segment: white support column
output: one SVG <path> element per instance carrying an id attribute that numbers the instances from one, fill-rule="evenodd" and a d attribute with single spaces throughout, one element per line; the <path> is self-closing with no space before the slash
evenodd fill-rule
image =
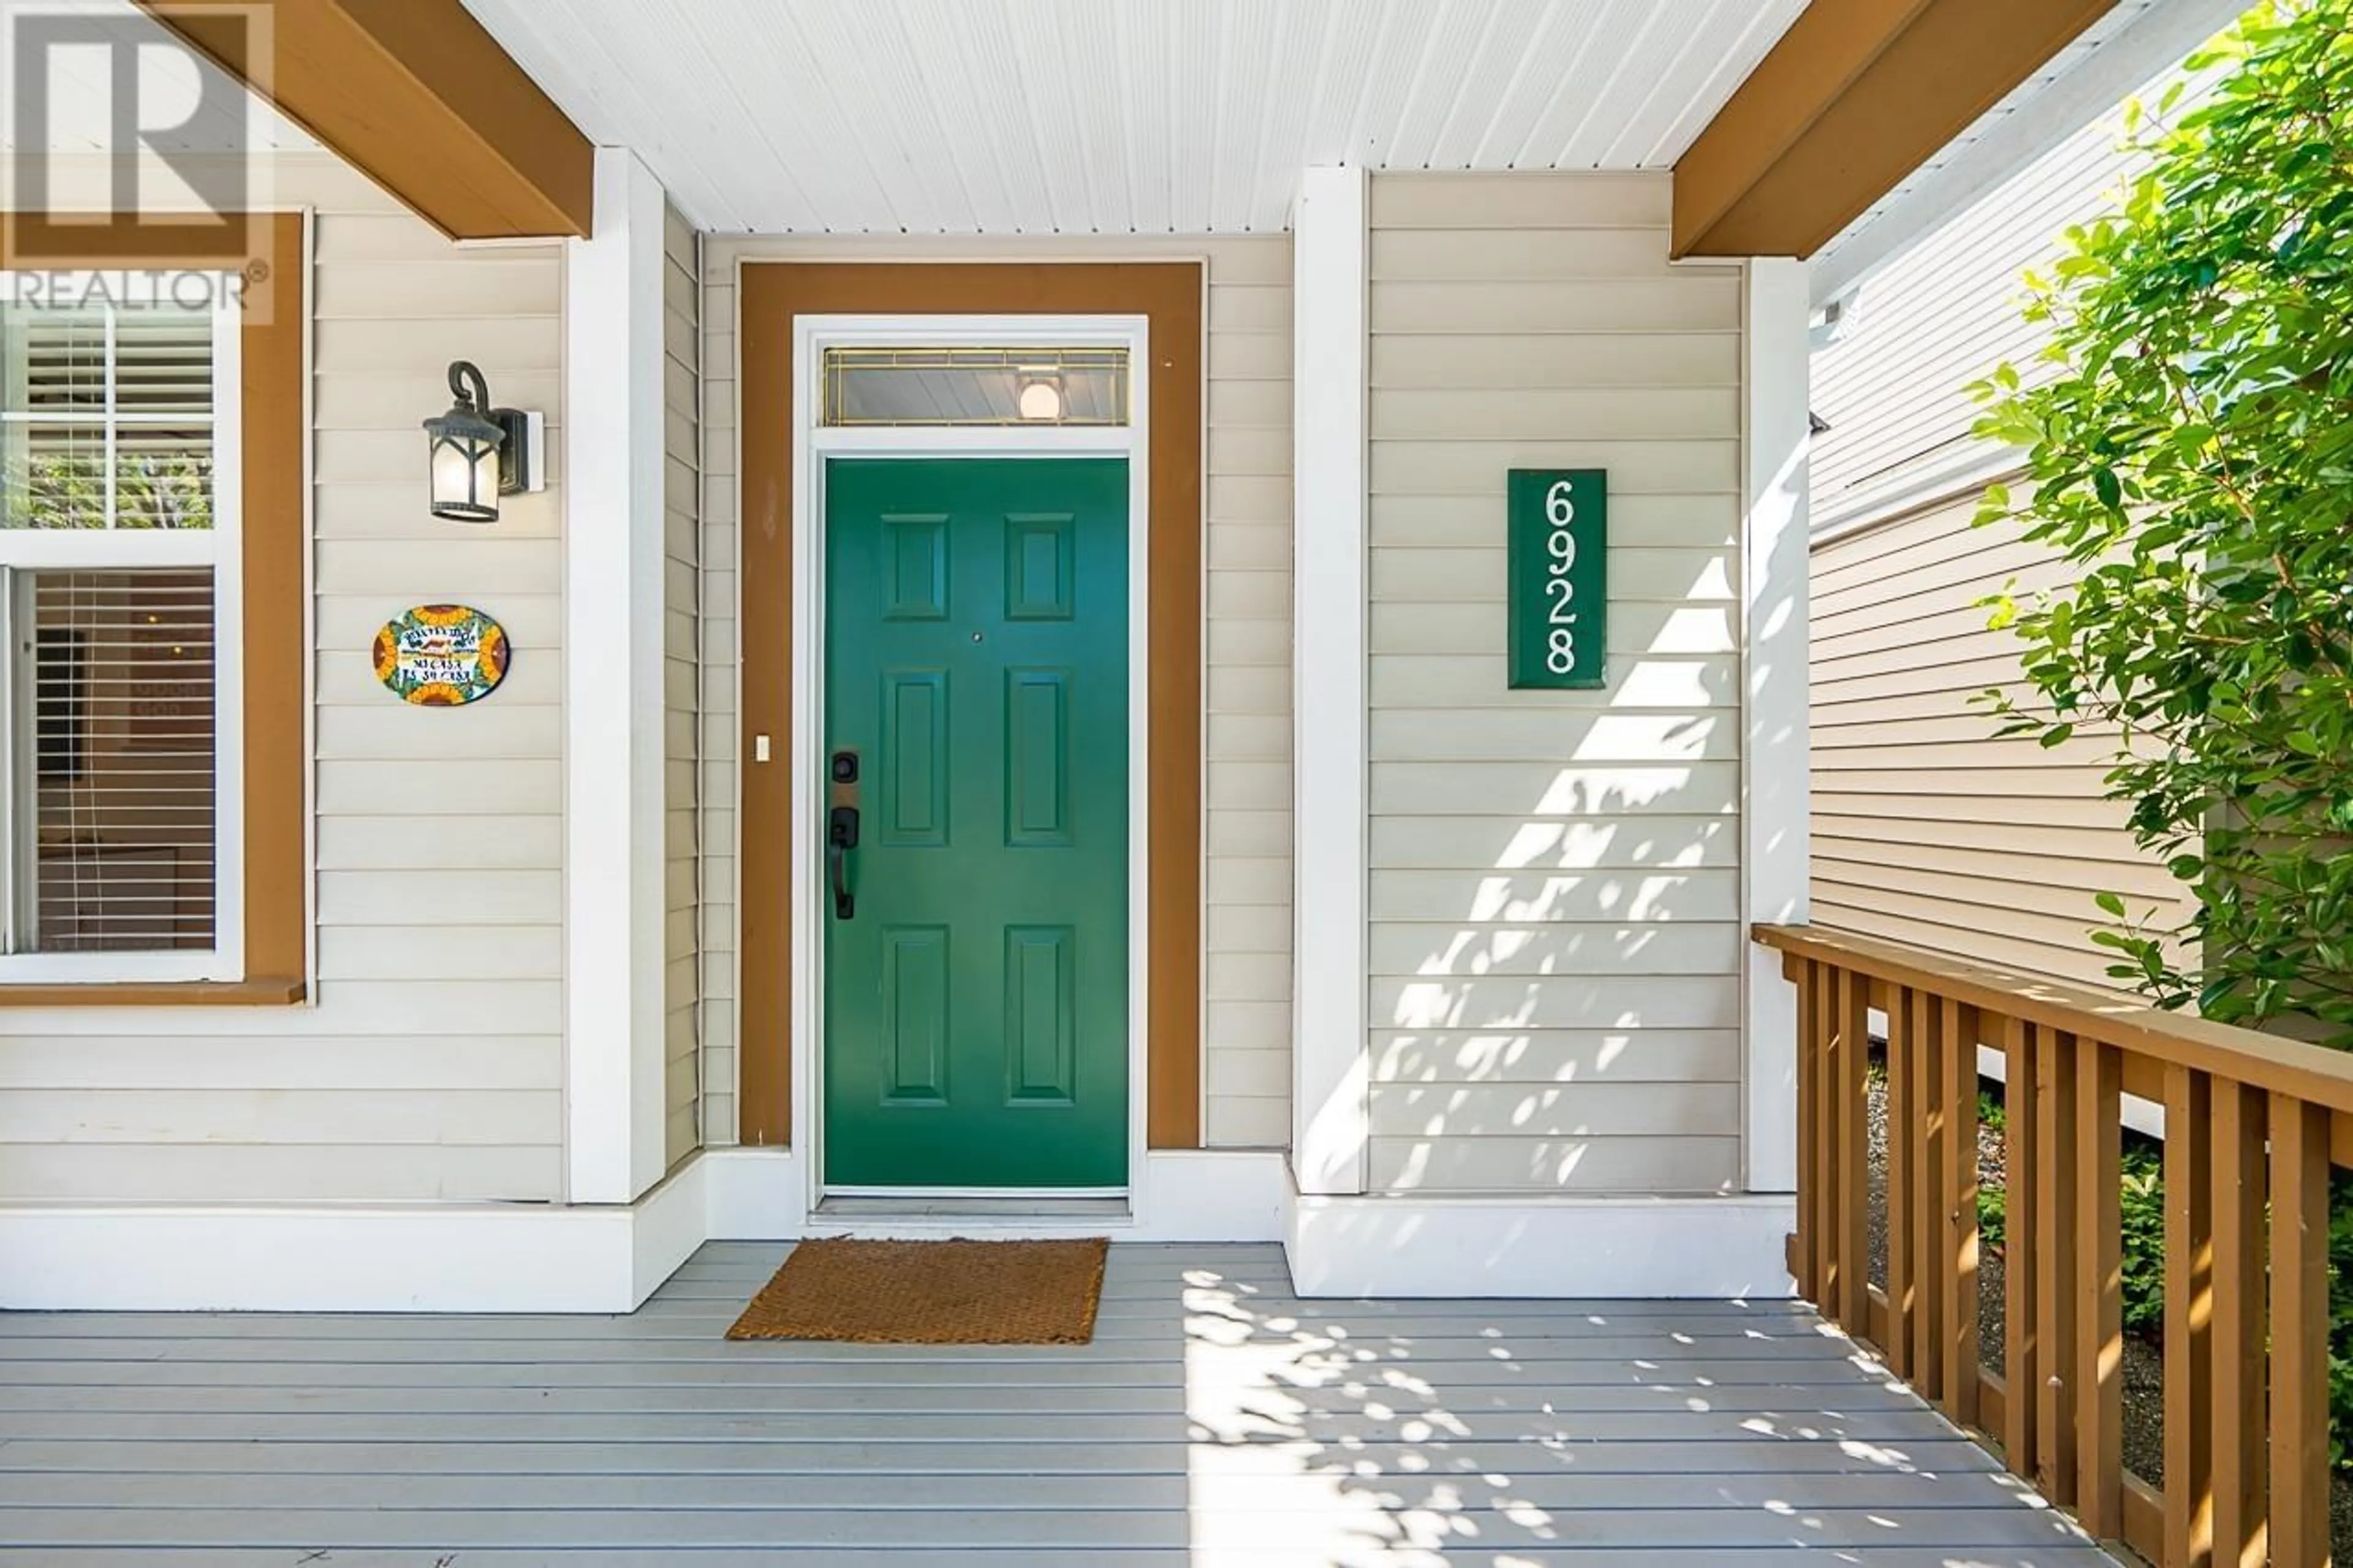
<path id="1" fill-rule="evenodd" d="M 1295 221 L 1294 791 L 1295 795 L 1293 1167 L 1300 1193 L 1327 1195 L 1363 1193 L 1366 1184 L 1368 1129 L 1367 960 L 1367 526 L 1368 181 L 1361 167 L 1306 170 Z"/>
<path id="2" fill-rule="evenodd" d="M 653 1187 L 664 1172 L 663 515 L 664 494 L 663 310 L 665 193 L 649 171 L 626 148 L 596 151 L 595 235 L 566 243 L 565 452 L 565 1009 L 567 1196 L 573 1204 L 628 1204 Z"/>
<path id="3" fill-rule="evenodd" d="M 1799 923 L 1808 919 L 1810 818 L 1809 742 L 1809 519 L 1810 373 L 1808 268 L 1792 258 L 1758 258 L 1747 264 L 1744 330 L 1745 522 L 1743 542 L 1745 626 L 1744 912 L 1750 922 Z M 1752 945 L 1747 949 L 1745 1006 L 1745 1176 L 1749 1192 L 1793 1192 L 1796 1184 L 1797 994 L 1781 974 L 1778 955 Z"/>

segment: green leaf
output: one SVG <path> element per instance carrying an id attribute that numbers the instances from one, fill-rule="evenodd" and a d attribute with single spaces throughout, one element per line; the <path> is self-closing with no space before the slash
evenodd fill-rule
<path id="1" fill-rule="evenodd" d="M 2286 1018 L 2338 1047 L 2353 1048 L 2353 0 L 2284 0 L 2253 13 L 2209 50 L 2215 77 L 2194 107 L 2170 86 L 2134 136 L 2133 172 L 2116 201 L 2076 224 L 2027 281 L 2020 313 L 2036 326 L 2034 359 L 1994 367 L 1977 389 L 1978 432 L 2024 452 L 2022 480 L 1988 489 L 1974 513 L 1981 525 L 2001 519 L 2057 570 L 1980 601 L 2020 674 L 1973 702 L 2000 732 L 2059 749 L 2094 736 L 2119 736 L 2096 775 L 2148 864 L 2164 866 L 2186 909 L 2131 915 L 2117 894 L 2099 900 L 2105 926 L 2084 942 L 2116 958 L 2111 976 L 2161 1006 L 2255 1027 Z"/>
<path id="2" fill-rule="evenodd" d="M 2121 897 L 2114 892 L 2104 891 L 2095 895 L 2095 903 L 2100 910 L 2119 921 L 2126 918 L 2126 908 Z"/>

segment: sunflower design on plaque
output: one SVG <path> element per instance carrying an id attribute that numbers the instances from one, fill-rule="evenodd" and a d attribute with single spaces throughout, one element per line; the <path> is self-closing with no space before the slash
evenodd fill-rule
<path id="1" fill-rule="evenodd" d="M 498 688 L 511 666 L 512 653 L 507 635 L 496 620 L 472 607 L 447 605 L 415 606 L 385 626 L 375 640 L 373 657 L 376 676 L 391 691 L 414 706 L 463 706 L 485 698 Z"/>

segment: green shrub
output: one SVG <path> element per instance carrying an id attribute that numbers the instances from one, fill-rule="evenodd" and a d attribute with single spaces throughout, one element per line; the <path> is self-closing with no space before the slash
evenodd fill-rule
<path id="1" fill-rule="evenodd" d="M 2210 98 L 2175 116 L 2179 87 L 2130 132 L 2144 165 L 2114 214 L 2069 229 L 2056 265 L 2029 280 L 2028 319 L 2049 325 L 2048 348 L 2027 366 L 2002 365 L 1975 390 L 1988 407 L 1977 434 L 2027 450 L 2028 489 L 1991 490 L 1979 521 L 2009 520 L 2073 568 L 2070 584 L 2045 595 L 1998 595 L 1992 622 L 2021 636 L 2024 686 L 1985 694 L 2010 732 L 2108 766 L 2103 793 L 2125 807 L 2137 844 L 2181 882 L 2188 921 L 2102 893 L 2106 923 L 2090 938 L 2116 957 L 2108 973 L 2166 1005 L 2256 1028 L 2298 1019 L 2337 1047 L 2353 1044 L 2353 0 L 2271 0 L 2192 65 L 2222 72 Z"/>
<path id="2" fill-rule="evenodd" d="M 2006 1195 L 2004 1190 L 1997 1186 L 1980 1186 L 1978 1196 L 1978 1205 L 1981 1247 L 1989 1250 L 2000 1250 L 2006 1246 Z"/>
<path id="3" fill-rule="evenodd" d="M 2164 1315 L 2164 1202 L 2161 1152 L 2145 1145 L 2128 1143 L 2124 1152 L 2121 1195 L 2123 1319 L 2126 1331 L 2153 1335 L 2161 1331 Z"/>

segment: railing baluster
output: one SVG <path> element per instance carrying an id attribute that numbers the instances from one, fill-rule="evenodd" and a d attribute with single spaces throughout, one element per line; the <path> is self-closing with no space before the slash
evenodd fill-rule
<path id="1" fill-rule="evenodd" d="M 2078 1091 L 2074 1063 L 2077 1044 L 2072 1034 L 2035 1026 L 2038 1179 L 2035 1205 L 2038 1250 L 2036 1325 L 2042 1379 L 2032 1394 L 2039 1405 L 2037 1419 L 2039 1443 L 2034 1478 L 2051 1500 L 2065 1506 L 2074 1502 L 2078 1479 L 2073 1360 L 2079 1279 L 2079 1237 L 2074 1229 L 2078 1164 L 2071 1144 L 2075 1133 Z"/>
<path id="2" fill-rule="evenodd" d="M 2077 1163 L 2075 1226 L 2081 1271 L 2075 1309 L 2077 1332 L 2073 1370 L 2079 1470 L 2075 1504 L 2082 1524 L 2097 1539 L 2115 1539 L 2122 1536 L 2122 1363 L 2123 1360 L 2121 1205 L 2121 1052 L 2089 1037 L 2077 1041 L 2077 1122 L 2072 1154 Z"/>
<path id="3" fill-rule="evenodd" d="M 2213 1087 L 2209 1075 L 2174 1065 L 2166 1069 L 2164 1346 L 2165 1560 L 2179 1568 L 2210 1568 L 2213 1562 L 2213 1354 L 2214 1261 L 2211 1122 Z"/>
<path id="4" fill-rule="evenodd" d="M 1914 1237 L 1912 1213 L 1916 1178 L 1914 1104 L 1916 1093 L 1915 993 L 1909 987 L 1894 986 L 1888 998 L 1886 1155 L 1886 1288 L 1888 1320 L 1883 1350 L 1893 1373 L 1903 1379 L 1914 1376 Z"/>
<path id="5" fill-rule="evenodd" d="M 2041 1296 L 2039 1214 L 2042 1206 L 2039 1131 L 2041 1117 L 2037 1057 L 2040 1031 L 2013 1017 L 2003 1020 L 2006 1070 L 2005 1228 L 2005 1418 L 2002 1437 L 2007 1461 L 2013 1473 L 2031 1479 L 2036 1474 L 2041 1441 L 2039 1424 L 2043 1371 L 2037 1319 Z"/>
<path id="6" fill-rule="evenodd" d="M 1837 1154 L 1842 1121 L 1838 1101 L 1838 1040 L 1841 985 L 1840 972 L 1830 965 L 1816 965 L 1818 1037 L 1811 1061 L 1816 1083 L 1817 1146 L 1809 1153 L 1813 1177 L 1813 1209 L 1816 1219 L 1817 1306 L 1834 1321 L 1841 1311 L 1838 1295 L 1841 1279 L 1840 1239 L 1842 1234 L 1838 1211 Z"/>
<path id="7" fill-rule="evenodd" d="M 1942 1185 L 1942 1220 L 1938 1269 L 1944 1325 L 1943 1383 L 1946 1407 L 1954 1420 L 1968 1427 L 1979 1424 L 1978 1373 L 1981 1349 L 1978 1274 L 1979 1247 L 1978 1209 L 1978 1079 L 1977 1054 L 1980 1026 L 1978 1010 L 1948 998 L 1942 1000 L 1944 1054 L 1940 1083 L 1943 1106 L 1946 1173 Z"/>
<path id="8" fill-rule="evenodd" d="M 2329 1116 L 2325 1109 L 2274 1092 L 2270 1104 L 2271 1170 L 2270 1283 L 2271 1325 L 2271 1544 L 2273 1563 L 2297 1567 L 2326 1563 L 2329 1553 L 2327 1414 L 2328 1342 L 2327 1215 L 2329 1197 Z"/>
<path id="9" fill-rule="evenodd" d="M 1913 1021 L 1910 1064 L 1912 1126 L 1905 1135 L 1913 1149 L 1913 1184 L 1910 1207 L 1903 1221 L 1912 1239 L 1912 1380 L 1918 1394 L 1933 1402 L 1941 1402 L 1944 1393 L 1941 1342 L 1943 1337 L 1941 1215 L 1944 1140 L 1944 1118 L 1937 1090 L 1942 1077 L 1943 1013 L 1934 994 L 1917 988 L 1911 993 Z"/>
<path id="10" fill-rule="evenodd" d="M 1849 968 L 1839 971 L 1838 1033 L 1833 1086 L 1836 1100 L 1835 1198 L 1838 1258 L 1837 1315 L 1849 1332 L 1862 1336 L 1868 1332 L 1867 1144 L 1866 1074 L 1868 1045 L 1868 984 L 1866 977 Z"/>
<path id="11" fill-rule="evenodd" d="M 1809 959 L 1785 963 L 1785 975 L 1797 985 L 1799 1014 L 1799 1058 L 1796 1071 L 1799 1165 L 1801 1174 L 1793 1267 L 1801 1297 L 1819 1302 L 1822 1289 L 1818 1258 L 1822 1227 L 1815 1209 L 1821 1190 L 1813 1165 L 1820 1136 L 1817 1095 L 1817 1062 L 1821 1047 L 1820 1033 L 1819 966 Z"/>
<path id="12" fill-rule="evenodd" d="M 2235 1082 L 2217 1081 L 2212 1088 L 2213 1360 L 2214 1553 L 2217 1568 L 2259 1568 L 2267 1556 L 2267 1479 L 2263 1459 L 2265 1323 L 2263 1236 L 2266 1200 L 2265 1102 L 2262 1095 Z"/>

